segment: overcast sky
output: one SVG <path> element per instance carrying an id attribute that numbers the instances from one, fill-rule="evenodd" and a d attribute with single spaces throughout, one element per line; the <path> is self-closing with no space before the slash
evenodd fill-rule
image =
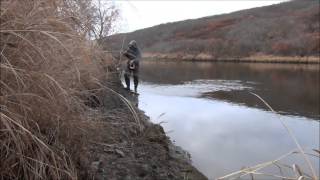
<path id="1" fill-rule="evenodd" d="M 120 27 L 118 32 L 130 32 L 135 30 L 153 26 L 164 23 L 178 21 L 188 19 L 193 19 L 202 17 L 227 13 L 250 8 L 270 5 L 280 3 L 286 0 L 253 0 L 249 1 L 239 0 L 234 1 L 230 0 L 219 0 L 195 1 L 185 1 L 181 0 L 175 1 L 164 0 L 160 1 L 152 0 L 148 1 L 144 0 L 123 0 L 121 1 L 115 1 L 116 5 L 121 9 L 121 14 L 122 18 Z"/>

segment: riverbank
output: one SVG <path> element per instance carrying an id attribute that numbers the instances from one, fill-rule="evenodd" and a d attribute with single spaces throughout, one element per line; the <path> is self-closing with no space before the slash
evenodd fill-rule
<path id="1" fill-rule="evenodd" d="M 221 62 L 242 62 L 249 63 L 247 62 L 258 63 L 286 63 L 307 64 L 320 64 L 320 57 L 314 56 L 307 56 L 303 57 L 297 56 L 285 56 L 263 55 L 255 55 L 247 57 L 215 57 L 209 54 L 205 54 L 203 53 L 195 55 L 191 54 L 168 53 L 165 54 L 161 53 L 144 53 L 144 58 L 152 60 L 162 60 L 183 61 L 200 61 Z"/>
<path id="2" fill-rule="evenodd" d="M 186 179 L 203 180 L 208 179 L 191 165 L 190 155 L 181 148 L 174 145 L 166 135 L 163 129 L 160 125 L 151 123 L 148 117 L 142 111 L 137 108 L 138 98 L 137 96 L 123 89 L 121 82 L 116 80 L 113 88 L 118 94 L 114 94 L 110 96 L 104 96 L 97 99 L 102 99 L 101 106 L 97 107 L 97 112 L 102 112 L 105 118 L 101 120 L 101 125 L 100 130 L 87 146 L 87 153 L 89 158 L 87 163 L 90 167 L 88 179 L 107 179 L 146 180 L 150 179 L 159 180 L 165 180 L 169 179 L 176 180 Z"/>

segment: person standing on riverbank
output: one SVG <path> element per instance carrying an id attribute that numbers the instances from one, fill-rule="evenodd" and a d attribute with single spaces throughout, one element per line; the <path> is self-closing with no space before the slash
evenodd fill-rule
<path id="1" fill-rule="evenodd" d="M 127 66 L 125 70 L 124 77 L 126 85 L 126 89 L 129 90 L 130 90 L 130 80 L 131 74 L 133 75 L 134 85 L 134 92 L 137 93 L 137 89 L 139 81 L 139 62 L 141 58 L 141 52 L 137 45 L 136 41 L 134 40 L 132 40 L 128 45 L 128 47 L 123 53 L 124 56 L 127 57 L 128 61 L 127 62 Z"/>

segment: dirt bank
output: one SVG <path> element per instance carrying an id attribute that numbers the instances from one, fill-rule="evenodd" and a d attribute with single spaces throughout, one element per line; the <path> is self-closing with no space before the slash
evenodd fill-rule
<path id="1" fill-rule="evenodd" d="M 306 56 L 302 57 L 298 56 L 285 56 L 263 55 L 254 55 L 247 57 L 215 57 L 212 55 L 203 53 L 197 54 L 174 53 L 168 53 L 164 54 L 160 53 L 144 53 L 144 58 L 152 60 L 166 60 L 187 61 L 200 61 L 221 62 L 237 62 L 268 63 L 293 63 L 300 64 L 298 63 L 307 64 L 320 64 L 320 57 L 314 56 Z"/>
<path id="2" fill-rule="evenodd" d="M 149 180 L 188 179 L 201 180 L 208 179 L 190 164 L 190 155 L 186 152 L 172 144 L 161 126 L 150 122 L 149 118 L 140 110 L 136 106 L 138 102 L 138 97 L 123 89 L 120 82 L 116 80 L 111 88 L 120 94 L 101 93 L 103 102 L 99 102 L 99 107 L 97 107 L 97 114 L 103 112 L 104 120 L 101 121 L 100 132 L 91 132 L 96 134 L 96 138 L 91 140 L 87 148 L 87 155 L 89 158 L 86 163 L 90 166 L 90 172 L 86 175 L 82 175 L 83 179 L 90 178 L 101 180 L 106 179 L 132 180 L 141 179 Z M 130 105 L 126 104 L 121 96 L 125 97 Z M 134 118 L 137 114 L 138 121 Z M 133 109 L 129 110 L 131 104 Z"/>

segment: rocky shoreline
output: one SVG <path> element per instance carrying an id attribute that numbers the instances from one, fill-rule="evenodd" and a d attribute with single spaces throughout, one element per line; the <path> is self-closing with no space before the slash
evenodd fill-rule
<path id="1" fill-rule="evenodd" d="M 187 152 L 172 143 L 165 133 L 163 129 L 160 125 L 152 123 L 145 113 L 137 108 L 138 97 L 123 89 L 120 82 L 116 82 L 116 92 L 127 99 L 134 109 L 134 112 L 130 111 L 127 105 L 118 98 L 113 95 L 105 96 L 99 111 L 104 111 L 105 120 L 101 124 L 101 131 L 91 133 L 100 133 L 89 144 L 86 151 L 89 158 L 87 162 L 90 168 L 89 174 L 80 176 L 87 178 L 100 180 L 104 179 L 115 180 L 119 179 L 124 180 L 169 180 L 167 179 L 176 180 L 186 179 L 193 180 L 203 180 L 207 179 L 205 176 L 192 166 L 190 156 Z M 132 113 L 136 113 L 140 123 L 137 123 Z"/>

